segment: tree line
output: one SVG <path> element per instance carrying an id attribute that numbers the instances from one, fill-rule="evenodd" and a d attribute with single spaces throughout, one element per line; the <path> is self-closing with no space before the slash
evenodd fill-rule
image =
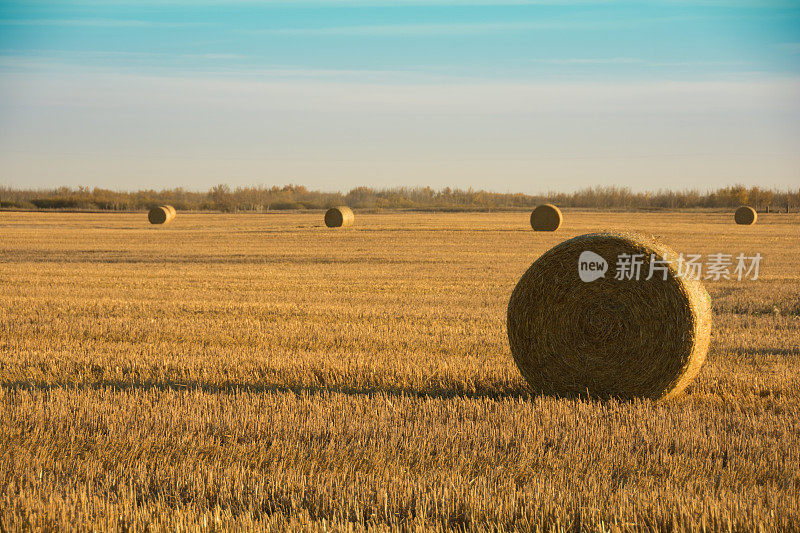
<path id="1" fill-rule="evenodd" d="M 694 190 L 677 191 L 635 192 L 626 187 L 608 186 L 589 187 L 572 193 L 549 193 L 537 195 L 489 192 L 482 190 L 445 188 L 437 190 L 427 187 L 404 187 L 381 189 L 358 187 L 345 193 L 315 191 L 301 185 L 242 187 L 233 188 L 223 184 L 204 192 L 186 190 L 179 188 L 159 190 L 119 191 L 84 187 L 41 190 L 0 187 L 0 209 L 55 209 L 132 211 L 148 209 L 156 205 L 169 204 L 180 210 L 205 210 L 229 212 L 262 212 L 280 210 L 321 209 L 342 205 L 363 209 L 404 209 L 464 211 L 473 210 L 508 210 L 530 208 L 542 203 L 554 203 L 562 207 L 634 209 L 703 208 L 729 208 L 747 204 L 761 211 L 768 210 L 781 211 L 800 208 L 800 189 L 783 191 L 765 188 L 736 185 L 705 192 Z"/>

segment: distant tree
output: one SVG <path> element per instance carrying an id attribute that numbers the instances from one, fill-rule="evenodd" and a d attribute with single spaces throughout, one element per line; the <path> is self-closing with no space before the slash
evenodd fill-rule
<path id="1" fill-rule="evenodd" d="M 146 209 L 156 205 L 169 204 L 181 210 L 196 209 L 230 211 L 259 211 L 265 209 L 320 209 L 343 204 L 362 209 L 386 208 L 464 209 L 531 208 L 540 203 L 549 202 L 564 207 L 613 208 L 631 209 L 648 207 L 667 208 L 682 208 L 705 207 L 728 208 L 740 205 L 752 205 L 759 209 L 772 205 L 795 208 L 800 205 L 800 190 L 776 191 L 759 187 L 730 186 L 702 193 L 696 190 L 644 192 L 633 192 L 629 188 L 614 186 L 585 188 L 571 193 L 549 192 L 544 195 L 531 195 L 519 193 L 499 193 L 482 190 L 444 188 L 438 191 L 429 187 L 374 189 L 367 187 L 357 187 L 346 193 L 314 191 L 299 185 L 239 187 L 232 191 L 228 185 L 220 184 L 205 192 L 191 192 L 179 188 L 166 190 L 141 190 L 133 192 L 124 192 L 98 188 L 79 187 L 74 189 L 63 187 L 48 190 L 16 189 L 0 186 L 0 207 L 7 208 L 76 209 L 100 209 L 105 210 Z"/>
<path id="2" fill-rule="evenodd" d="M 235 208 L 230 188 L 227 184 L 220 184 L 211 188 L 208 194 L 210 200 L 215 209 L 225 212 L 233 211 Z"/>

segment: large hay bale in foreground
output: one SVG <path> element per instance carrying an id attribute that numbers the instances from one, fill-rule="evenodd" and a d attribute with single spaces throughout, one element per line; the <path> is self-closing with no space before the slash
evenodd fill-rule
<path id="1" fill-rule="evenodd" d="M 343 227 L 352 226 L 354 222 L 354 213 L 348 206 L 339 206 L 330 209 L 325 213 L 324 220 L 327 227 Z"/>
<path id="2" fill-rule="evenodd" d="M 563 220 L 563 216 L 560 210 L 557 206 L 550 204 L 544 204 L 536 207 L 531 214 L 530 221 L 532 228 L 536 231 L 554 231 L 559 228 Z"/>
<path id="3" fill-rule="evenodd" d="M 654 239 L 632 234 L 598 233 L 579 236 L 555 246 L 535 261 L 518 282 L 509 301 L 507 319 L 509 342 L 517 366 L 535 392 L 563 396 L 666 398 L 680 393 L 699 372 L 709 346 L 712 318 L 709 295 L 699 281 L 679 276 L 677 254 Z M 624 258 L 641 254 L 640 279 L 615 279 L 628 271 L 618 265 L 618 260 Z M 652 253 L 654 274 L 648 281 Z"/>
<path id="4" fill-rule="evenodd" d="M 751 225 L 755 223 L 757 219 L 757 212 L 752 207 L 746 206 L 741 206 L 734 212 L 734 217 L 736 224 L 743 225 Z"/>
<path id="5" fill-rule="evenodd" d="M 176 211 L 173 206 L 165 205 L 152 208 L 148 213 L 148 219 L 151 224 L 165 224 L 171 222 L 176 216 Z"/>

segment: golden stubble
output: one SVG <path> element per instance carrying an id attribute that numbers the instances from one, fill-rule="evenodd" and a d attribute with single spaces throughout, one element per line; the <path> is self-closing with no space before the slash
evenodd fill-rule
<path id="1" fill-rule="evenodd" d="M 339 531 L 373 529 L 638 530 L 791 529 L 799 521 L 800 347 L 800 216 L 762 215 L 755 226 L 736 226 L 728 213 L 601 213 L 566 211 L 563 225 L 555 235 L 531 231 L 527 212 L 494 214 L 359 214 L 358 224 L 344 232 L 325 229 L 321 214 L 223 215 L 181 213 L 168 227 L 151 228 L 143 214 L 0 213 L 0 451 L 0 518 L 5 529 L 251 529 Z M 758 282 L 706 281 L 716 316 L 710 351 L 700 374 L 683 395 L 667 402 L 565 399 L 531 395 L 511 358 L 505 328 L 507 302 L 517 281 L 537 257 L 559 242 L 584 233 L 610 230 L 647 232 L 681 253 L 761 253 L 764 257 Z"/>

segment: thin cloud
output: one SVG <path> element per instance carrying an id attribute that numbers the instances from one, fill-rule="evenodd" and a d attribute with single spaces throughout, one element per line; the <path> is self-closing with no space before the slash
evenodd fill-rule
<path id="1" fill-rule="evenodd" d="M 324 36 L 380 36 L 403 35 L 426 35 L 463 34 L 490 33 L 521 30 L 552 28 L 564 28 L 570 26 L 563 23 L 535 22 L 503 22 L 501 23 L 442 23 L 408 24 L 364 25 L 356 25 L 308 28 L 277 28 L 253 30 L 241 30 L 244 33 L 268 35 L 309 36 L 317 35 Z"/>
<path id="2" fill-rule="evenodd" d="M 252 56 L 225 53 L 177 54 L 106 51 L 69 51 L 36 50 L 26 54 L 0 54 L 0 72 L 30 72 L 72 74 L 91 73 L 150 75 L 200 76 L 234 78 L 245 80 L 296 79 L 353 80 L 380 84 L 449 83 L 482 83 L 506 79 L 524 81 L 524 77 L 504 75 L 495 72 L 491 76 L 422 64 L 406 68 L 317 68 L 265 63 Z M 678 67 L 694 68 L 703 67 L 741 67 L 744 62 L 705 61 L 666 62 L 634 57 L 580 58 L 528 58 L 524 64 L 548 67 L 572 67 L 572 73 L 594 72 L 593 67 L 617 66 L 632 72 L 639 72 L 643 69 L 666 69 Z M 541 71 L 537 79 L 542 82 Z M 551 81 L 559 80 L 557 75 Z"/>
<path id="3" fill-rule="evenodd" d="M 0 26 L 65 26 L 88 27 L 158 27 L 169 28 L 207 25 L 207 23 L 195 22 L 179 22 L 157 21 L 126 19 L 96 18 L 90 19 L 82 18 L 84 19 L 0 19 Z"/>
<path id="4" fill-rule="evenodd" d="M 378 25 L 353 25 L 301 28 L 266 28 L 250 30 L 240 30 L 240 33 L 281 36 L 374 36 L 378 37 L 393 36 L 450 35 L 466 35 L 538 30 L 606 30 L 617 29 L 655 22 L 701 20 L 708 18 L 704 16 L 671 16 L 665 17 L 600 21 L 587 19 L 583 20 L 572 19 L 568 20 L 500 22 L 449 23 L 384 24 Z"/>
<path id="5" fill-rule="evenodd" d="M 549 58 L 531 59 L 527 61 L 535 64 L 558 65 L 632 65 L 652 67 L 686 67 L 709 66 L 738 66 L 746 64 L 739 61 L 678 61 L 674 62 L 664 61 L 653 61 L 641 58 L 629 57 L 612 57 L 610 58 Z"/>
<path id="6" fill-rule="evenodd" d="M 445 0 L 74 0 L 64 3 L 71 5 L 102 6 L 155 6 L 221 6 L 246 5 L 295 7 L 300 6 L 339 7 L 430 6 L 454 7 L 467 6 L 491 6 L 495 7 L 529 5 L 564 6 L 584 6 L 618 4 L 620 0 Z M 654 6 L 663 5 L 684 5 L 735 8 L 797 8 L 797 0 L 657 0 L 650 4 Z M 37 2 L 39 0 L 28 0 L 32 3 Z"/>
<path id="7" fill-rule="evenodd" d="M 70 101 L 94 106 L 136 101 L 146 94 L 146 105 L 185 106 L 191 101 L 228 109 L 242 106 L 246 109 L 321 111 L 375 110 L 405 112 L 422 111 L 433 113 L 499 113 L 618 112 L 679 110 L 683 113 L 704 112 L 712 110 L 771 109 L 797 109 L 796 96 L 800 87 L 800 77 L 766 79 L 763 75 L 751 80 L 679 82 L 560 82 L 484 80 L 432 80 L 421 77 L 407 79 L 403 83 L 391 82 L 382 75 L 375 77 L 356 72 L 350 77 L 336 78 L 343 73 L 324 71 L 265 71 L 262 78 L 228 78 L 208 77 L 201 73 L 191 76 L 148 76 L 109 72 L 100 69 L 81 73 L 40 73 L 34 78 L 12 73 L 0 78 L 1 92 L 14 96 L 14 100 L 32 103 L 49 87 L 59 87 L 58 98 L 64 99 L 72 87 Z"/>
<path id="8" fill-rule="evenodd" d="M 116 0 L 75 0 L 67 3 L 74 5 L 99 6 L 140 6 L 144 5 L 197 6 L 226 6 L 239 5 L 282 6 L 293 7 L 297 6 L 342 7 L 429 6 L 457 7 L 462 6 L 496 6 L 543 5 L 563 6 L 568 5 L 600 5 L 613 3 L 618 0 L 500 0 L 496 2 L 491 0 L 138 0 L 134 1 Z"/>
<path id="9" fill-rule="evenodd" d="M 490 76 L 432 65 L 419 64 L 406 68 L 318 68 L 266 63 L 259 61 L 257 57 L 230 53 L 172 54 L 146 52 L 33 50 L 23 54 L 0 54 L 0 72 L 28 72 L 74 74 L 124 74 L 161 76 L 165 75 L 237 78 L 243 80 L 313 79 L 369 82 L 378 84 L 451 83 L 482 83 L 506 79 L 526 82 L 524 77 L 494 73 Z M 529 58 L 523 62 L 528 65 L 541 65 L 545 67 L 572 67 L 572 74 L 594 72 L 593 67 L 619 67 L 633 73 L 648 69 L 653 73 L 657 69 L 715 67 L 739 67 L 733 72 L 716 72 L 719 79 L 728 79 L 737 74 L 746 77 L 764 76 L 768 73 L 740 70 L 747 63 L 728 61 L 686 61 L 678 62 L 656 61 L 636 57 L 582 58 Z M 554 76 L 549 81 L 557 81 L 560 76 Z M 540 72 L 536 79 L 544 82 Z"/>

